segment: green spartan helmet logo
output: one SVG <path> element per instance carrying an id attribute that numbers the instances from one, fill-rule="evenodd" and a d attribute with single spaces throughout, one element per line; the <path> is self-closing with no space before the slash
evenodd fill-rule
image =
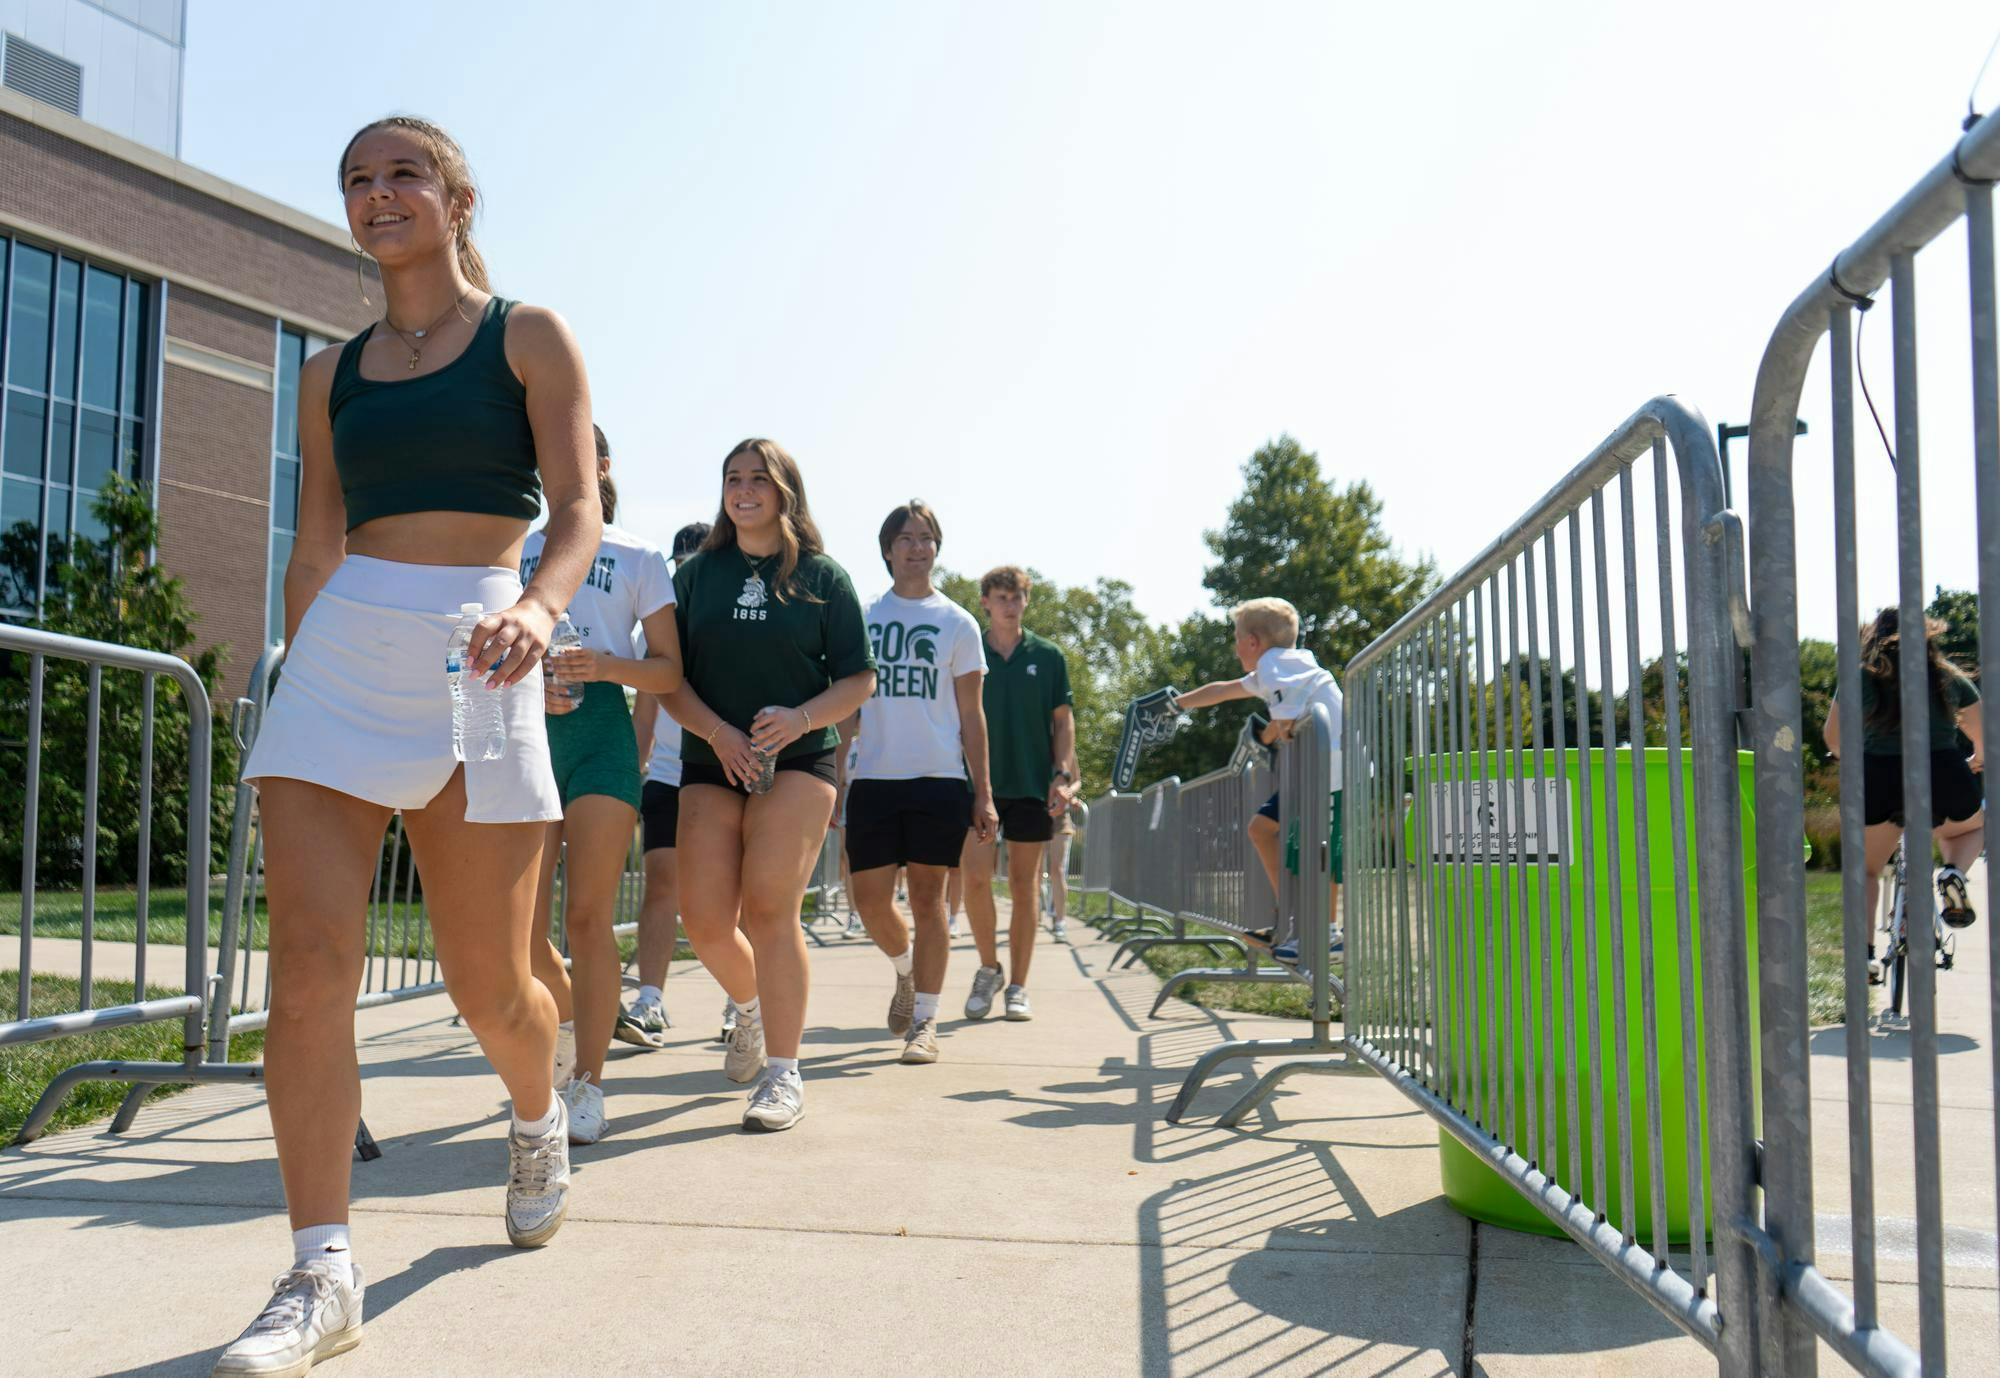
<path id="1" fill-rule="evenodd" d="M 936 645 L 935 638 L 941 628 L 932 624 L 918 624 L 910 629 L 907 645 L 912 657 L 928 664 L 935 664 Z"/>

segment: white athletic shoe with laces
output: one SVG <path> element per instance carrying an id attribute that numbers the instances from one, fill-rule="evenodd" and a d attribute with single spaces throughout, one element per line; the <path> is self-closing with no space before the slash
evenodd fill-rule
<path id="1" fill-rule="evenodd" d="M 978 1020 L 984 1019 L 991 1013 L 995 997 L 1000 991 L 1005 976 L 1000 968 L 981 966 L 976 973 L 964 1009 L 967 1019 Z"/>
<path id="2" fill-rule="evenodd" d="M 1027 993 L 1023 987 L 1011 984 L 1005 991 L 1004 1002 L 1004 1020 L 1015 1022 L 1023 1022 L 1031 1020 L 1033 1016 Z"/>
<path id="3" fill-rule="evenodd" d="M 716 1042 L 727 1043 L 738 1022 L 738 1014 L 734 1001 L 726 997 L 720 1029 Z"/>
<path id="4" fill-rule="evenodd" d="M 1053 923 L 1051 933 L 1054 942 L 1065 943 L 1069 941 L 1068 926 L 1065 918 L 1056 918 Z"/>
<path id="5" fill-rule="evenodd" d="M 533 1138 L 509 1130 L 509 1168 L 506 1196 L 506 1224 L 509 1241 L 517 1247 L 540 1247 L 553 1237 L 565 1219 L 569 1178 L 567 1102 L 560 1094 L 556 1097 L 557 1123 L 547 1135 Z"/>
<path id="6" fill-rule="evenodd" d="M 604 1111 L 604 1091 L 586 1075 L 572 1078 L 567 1087 L 558 1092 L 565 1105 L 568 1123 L 568 1142 L 574 1145 L 592 1145 L 601 1138 L 608 1124 L 608 1118 Z"/>
<path id="7" fill-rule="evenodd" d="M 342 1281 L 331 1265 L 314 1259 L 276 1277 L 272 1297 L 252 1324 L 221 1353 L 211 1373 L 219 1378 L 299 1378 L 320 1361 L 346 1352 L 361 1343 L 364 1283 L 360 1267 L 352 1267 L 352 1285 Z"/>
<path id="8" fill-rule="evenodd" d="M 729 1036 L 724 1065 L 725 1074 L 730 1080 L 739 1084 L 747 1084 L 758 1079 L 766 1067 L 764 1032 L 761 1021 L 744 1019 L 739 1012 L 736 1024 Z"/>
<path id="9" fill-rule="evenodd" d="M 767 1071 L 752 1094 L 742 1122 L 744 1129 L 755 1132 L 777 1132 L 791 1128 L 804 1116 L 802 1080 L 797 1072 Z"/>

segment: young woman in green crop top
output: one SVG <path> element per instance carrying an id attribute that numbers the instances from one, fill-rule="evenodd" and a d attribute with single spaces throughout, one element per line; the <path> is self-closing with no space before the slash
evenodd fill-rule
<path id="1" fill-rule="evenodd" d="M 319 353 L 302 370 L 299 410 L 303 460 L 298 534 L 284 581 L 288 661 L 243 773 L 258 783 L 266 851 L 272 990 L 264 1075 L 294 1239 L 294 1260 L 264 1312 L 217 1361 L 218 1375 L 295 1373 L 360 1341 L 362 1280 L 348 1247 L 349 1168 L 361 1097 L 352 1034 L 370 895 L 390 818 L 399 810 L 419 871 L 447 991 L 506 1086 L 513 1107 L 505 1227 L 516 1245 L 541 1245 L 557 1231 L 567 1207 L 568 1158 L 561 1104 L 552 1093 L 556 1005 L 529 969 L 528 938 L 545 824 L 560 815 L 544 732 L 540 662 L 556 617 L 580 585 L 601 540 L 588 389 L 577 345 L 556 314 L 494 298 L 469 230 L 478 195 L 459 145 L 430 122 L 397 116 L 364 127 L 343 151 L 338 168 L 350 232 L 381 269 L 383 318 L 341 349 Z M 469 664 L 499 696 L 507 744 L 500 758 L 465 762 L 454 744 L 445 648 L 465 602 L 482 604 Z M 543 493 L 549 509 L 545 551 L 525 589 L 518 557 Z"/>
<path id="2" fill-rule="evenodd" d="M 796 462 L 772 440 L 745 440 L 725 458 L 721 507 L 703 549 L 676 573 L 674 590 L 686 679 L 662 703 L 685 730 L 679 838 L 684 924 L 698 956 L 738 1008 L 724 1069 L 737 1082 L 757 1081 L 743 1122 L 747 1130 L 786 1130 L 804 1113 L 798 1060 L 808 989 L 807 948 L 798 918 L 805 888 L 827 833 L 834 802 L 835 727 L 874 693 L 874 662 L 860 605 L 845 570 L 825 555 Z M 774 779 L 767 793 L 751 793 L 765 758 L 774 759 Z"/>

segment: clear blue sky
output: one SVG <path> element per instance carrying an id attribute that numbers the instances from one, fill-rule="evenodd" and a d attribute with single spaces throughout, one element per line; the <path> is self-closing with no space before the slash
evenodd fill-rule
<path id="1" fill-rule="evenodd" d="M 1331 478 L 1372 482 L 1401 545 L 1456 568 L 1648 395 L 1679 391 L 1718 419 L 1742 420 L 1758 355 L 1776 315 L 1830 259 L 1947 149 L 2000 14 L 1973 3 L 1901 7 L 1890 22 L 1878 3 L 1488 5 L 953 3 L 603 5 L 352 3 L 324 6 L 192 0 L 184 156 L 228 179 L 338 221 L 333 162 L 355 126 L 395 109 L 437 117 L 465 144 L 485 190 L 482 242 L 501 291 L 562 310 L 583 340 L 600 419 L 616 445 L 630 524 L 659 537 L 714 510 L 721 456 L 740 437 L 769 434 L 800 457 L 829 544 L 866 594 L 885 583 L 872 541 L 885 509 L 916 494 L 942 511 L 949 566 L 1029 563 L 1066 582 L 1123 577 L 1156 619 L 1204 608 L 1202 529 L 1219 523 L 1249 452 L 1282 431 L 1318 451 Z M 1962 251 L 1953 244 L 1927 265 L 1927 466 L 1936 578 L 1972 582 L 1967 484 Z M 1801 466 L 1824 471 L 1824 382 L 1815 379 Z M 1886 318 L 1866 341 L 1871 380 L 1888 381 Z M 1887 552 L 1863 568 L 1873 596 L 1893 593 Z M 1888 490 L 1884 460 L 1864 478 L 1864 503 Z M 1807 624 L 1831 620 L 1808 594 Z"/>

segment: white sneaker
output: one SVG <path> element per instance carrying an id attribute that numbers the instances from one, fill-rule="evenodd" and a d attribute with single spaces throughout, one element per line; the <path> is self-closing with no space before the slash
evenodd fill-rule
<path id="1" fill-rule="evenodd" d="M 557 1027 L 556 1049 L 554 1054 L 552 1085 L 559 1089 L 573 1076 L 576 1060 L 576 1047 L 574 1026 L 559 1023 Z"/>
<path id="2" fill-rule="evenodd" d="M 903 1065 L 927 1065 L 936 1063 L 939 1055 L 935 1018 L 928 1018 L 914 1023 L 907 1035 L 904 1049 L 899 1060 Z"/>
<path id="3" fill-rule="evenodd" d="M 629 1010 L 620 1010 L 614 1032 L 618 1039 L 632 1045 L 655 1049 L 663 1048 L 667 1042 L 667 1031 L 672 1025 L 660 1000 L 642 999 L 635 1002 Z"/>
<path id="4" fill-rule="evenodd" d="M 567 1114 L 569 1143 L 580 1145 L 594 1144 L 602 1137 L 608 1122 L 604 1109 L 604 1095 L 600 1087 L 592 1082 L 587 1075 L 572 1079 L 566 1088 L 558 1093 L 564 1101 Z"/>
<path id="5" fill-rule="evenodd" d="M 902 1036 L 910 1030 L 913 1018 L 915 994 L 914 973 L 907 975 L 898 975 L 886 1019 L 888 1031 L 893 1035 Z"/>
<path id="6" fill-rule="evenodd" d="M 1005 976 L 999 967 L 980 966 L 976 974 L 963 1011 L 968 1019 L 978 1020 L 984 1019 L 991 1013 L 995 997 L 1002 985 Z"/>
<path id="7" fill-rule="evenodd" d="M 1026 1022 L 1033 1018 L 1029 1000 L 1024 988 L 1017 985 L 1011 985 L 1006 988 L 1004 1003 L 1004 1017 L 1007 1021 L 1018 1022 Z"/>
<path id="8" fill-rule="evenodd" d="M 777 1132 L 791 1128 L 804 1116 L 802 1080 L 796 1072 L 767 1072 L 752 1094 L 742 1122 L 744 1129 L 755 1132 Z"/>
<path id="9" fill-rule="evenodd" d="M 1061 943 L 1068 943 L 1068 928 L 1066 919 L 1056 918 L 1052 926 L 1051 934 L 1054 941 Z"/>
<path id="10" fill-rule="evenodd" d="M 744 1020 L 740 1016 L 729 1037 L 724 1066 L 725 1075 L 734 1083 L 747 1084 L 758 1079 L 767 1065 L 764 1036 L 761 1020 Z"/>
<path id="11" fill-rule="evenodd" d="M 948 919 L 948 923 L 947 934 L 948 938 L 956 938 L 959 930 L 959 915 L 953 912 Z"/>
<path id="12" fill-rule="evenodd" d="M 738 1014 L 734 1001 L 725 996 L 725 1002 L 720 1030 L 715 1041 L 727 1044 L 738 1022 Z"/>
<path id="13" fill-rule="evenodd" d="M 211 1373 L 217 1378 L 299 1378 L 320 1361 L 347 1352 L 361 1343 L 364 1287 L 361 1268 L 353 1266 L 351 1286 L 329 1264 L 315 1260 L 279 1275 L 273 1283 L 273 1296 L 250 1326 L 221 1353 Z"/>
<path id="14" fill-rule="evenodd" d="M 866 930 L 862 920 L 858 913 L 850 912 L 842 935 L 847 938 L 857 938 L 864 935 Z"/>
<path id="15" fill-rule="evenodd" d="M 547 1135 L 533 1138 L 511 1131 L 508 1138 L 509 1164 L 506 1198 L 506 1224 L 509 1241 L 517 1247 L 537 1247 L 547 1243 L 560 1228 L 566 1213 L 569 1176 L 567 1106 L 562 1096 L 556 1097 L 557 1123 Z"/>

